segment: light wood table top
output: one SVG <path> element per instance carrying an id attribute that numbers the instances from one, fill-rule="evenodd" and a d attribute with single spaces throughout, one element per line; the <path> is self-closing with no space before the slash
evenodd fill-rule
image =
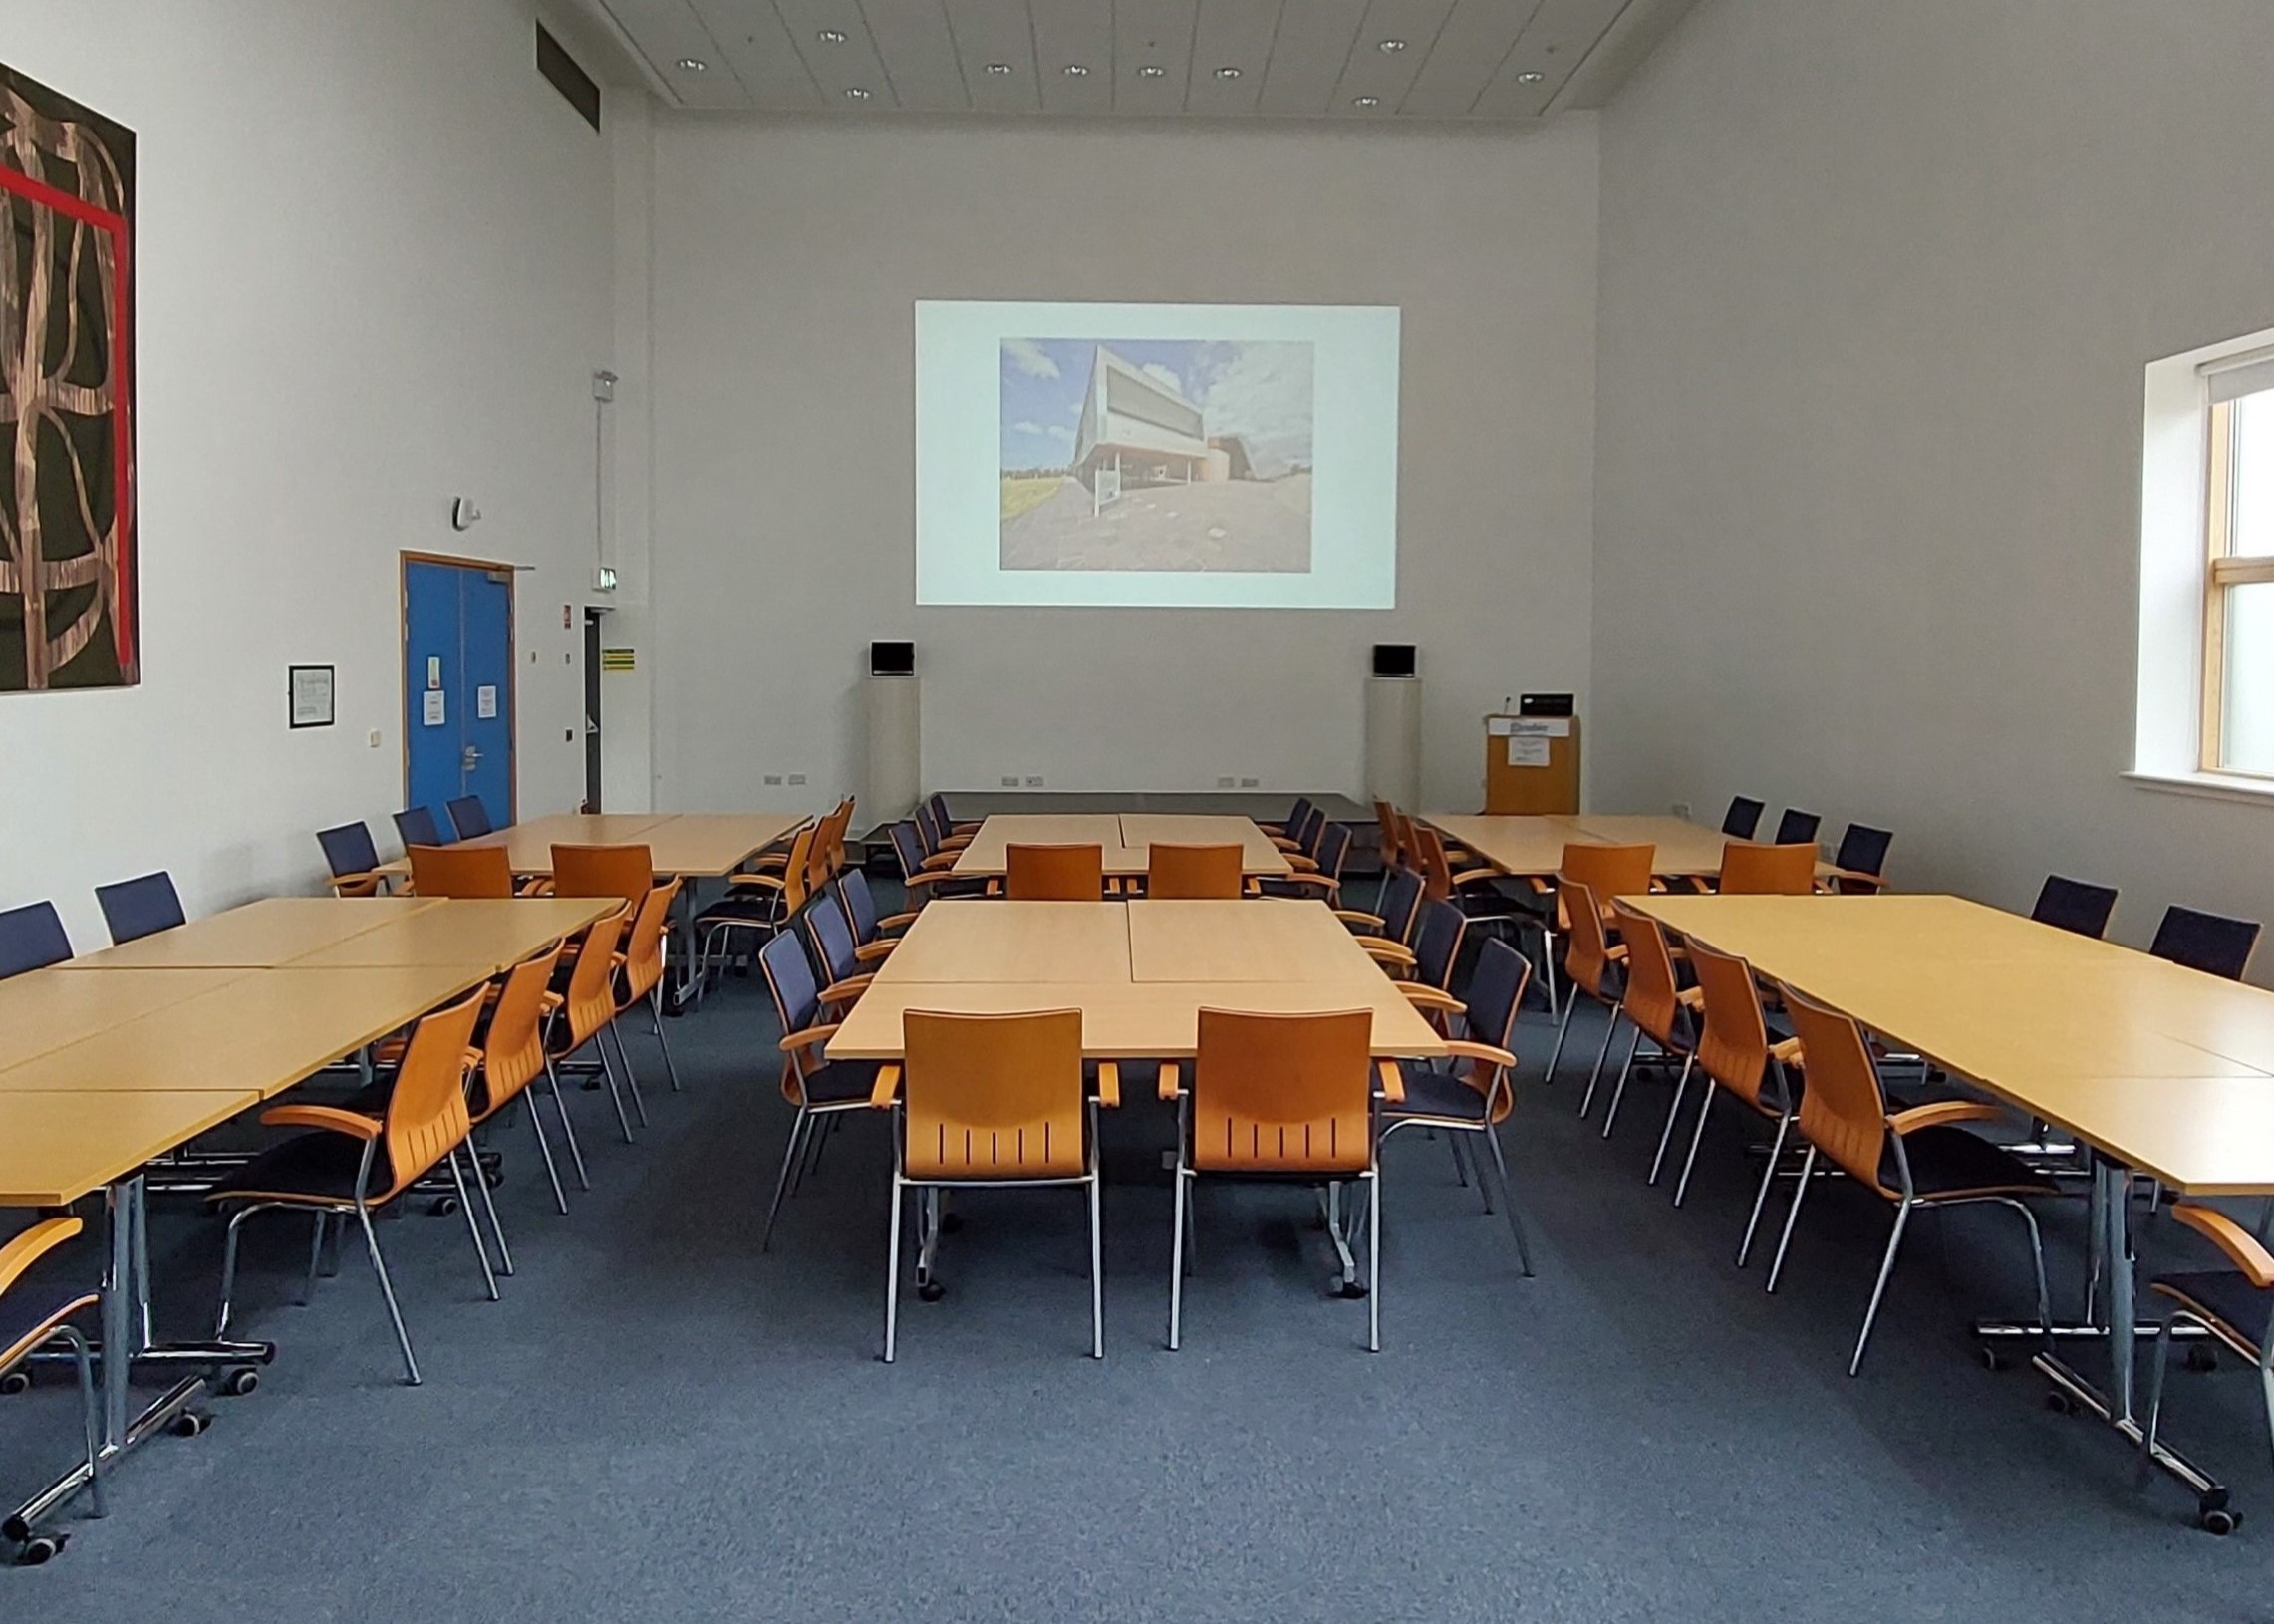
<path id="1" fill-rule="evenodd" d="M 1502 872 L 1514 876 L 1552 876 L 1560 870 L 1565 845 L 1593 843 L 1572 821 L 1564 817 L 1468 815 L 1428 813 L 1422 819 Z"/>
<path id="2" fill-rule="evenodd" d="M 1149 862 L 1149 848 L 1153 843 L 1199 845 L 1241 844 L 1244 873 L 1257 876 L 1282 876 L 1292 871 L 1284 855 L 1251 818 L 1231 816 L 1167 814 L 1123 814 L 1120 819 L 1122 849 L 1132 855 L 1135 867 L 1121 872 L 1143 872 Z"/>
<path id="3" fill-rule="evenodd" d="M 1126 868 L 1115 869 L 1115 861 L 1127 864 L 1128 858 L 1122 847 L 1120 817 L 1110 814 L 1011 814 L 987 817 L 952 870 L 959 875 L 1000 875 L 1006 867 L 1005 849 L 1009 844 L 1098 845 L 1104 851 L 1108 872 L 1126 872 Z"/>
<path id="4" fill-rule="evenodd" d="M 879 970 L 878 981 L 1033 983 L 1125 982 L 1130 979 L 1129 916 L 1125 904 L 944 900 L 926 906 Z"/>
<path id="5" fill-rule="evenodd" d="M 2263 1090 L 2273 1111 L 2274 1057 L 2274 995 L 1951 897 L 1652 897 L 1629 900 L 1683 935 L 1746 958 L 1758 972 L 1845 1011 L 1874 1030 L 2005 1097 L 2009 1102 L 2184 1192 L 2274 1192 L 2274 1134 L 2260 1133 L 2266 1119 L 2233 1103 Z"/>
<path id="6" fill-rule="evenodd" d="M 775 813 L 717 814 L 562 814 L 540 817 L 459 844 L 502 847 L 516 875 L 543 876 L 552 874 L 552 847 L 556 845 L 648 844 L 658 877 L 715 878 L 734 871 L 759 852 L 811 819 L 801 814 Z M 408 873 L 408 861 L 398 859 L 381 866 L 382 874 Z"/>
<path id="7" fill-rule="evenodd" d="M 22 1091 L 110 1095 L 186 1090 L 252 1091 L 265 1099 L 282 1092 L 328 1064 L 354 1053 L 487 980 L 487 970 L 465 965 L 285 969 L 246 976 L 167 1008 L 156 1010 L 0 1071 L 0 1096 Z"/>
<path id="8" fill-rule="evenodd" d="M 1093 1058 L 1184 1058 L 1195 1053 L 1199 1010 L 1205 1007 L 1268 1012 L 1330 1012 L 1364 1008 L 1374 1012 L 1373 1052 L 1378 1056 L 1425 1057 L 1445 1054 L 1445 1043 L 1387 978 L 1377 974 L 1373 984 L 1340 981 L 1327 985 L 1297 981 L 1186 982 L 930 983 L 880 980 L 862 995 L 826 1048 L 831 1059 L 898 1059 L 903 1054 L 903 1015 L 908 1009 L 970 1013 L 1002 1013 L 1078 1007 L 1084 1013 L 1084 1053 Z"/>
<path id="9" fill-rule="evenodd" d="M 622 905 L 613 899 L 538 898 L 507 900 L 440 900 L 432 907 L 293 960 L 286 968 L 349 968 L 442 965 L 471 967 L 488 976 L 500 973 L 563 938 L 570 936 Z"/>
<path id="10" fill-rule="evenodd" d="M 164 968 L 270 968 L 436 906 L 433 899 L 276 897 L 258 901 L 127 944 L 79 956 L 60 968 L 74 971 Z"/>
<path id="11" fill-rule="evenodd" d="M 1383 972 L 1321 901 L 1267 898 L 1232 901 L 1139 900 L 1127 904 L 1131 974 L 1137 982 L 1298 982 L 1367 985 L 1384 979 Z"/>
<path id="12" fill-rule="evenodd" d="M 118 969 L 99 974 L 68 973 L 47 968 L 0 981 L 0 1070 L 24 1062 L 155 1011 L 167 1009 L 254 972 L 241 969 Z"/>
<path id="13" fill-rule="evenodd" d="M 0 1207 L 49 1208 L 65 1206 L 109 1184 L 259 1103 L 259 1096 L 247 1089 L 127 1092 L 107 1098 L 101 1111 L 91 1110 L 84 1092 L 10 1092 L 1 1111 L 6 1127 L 0 1134 Z"/>
<path id="14" fill-rule="evenodd" d="M 1249 875 L 1285 876 L 1292 867 L 1253 820 L 1238 817 L 1166 814 L 1085 814 L 1039 815 L 1011 814 L 987 818 L 953 868 L 958 876 L 994 876 L 1003 873 L 1007 864 L 1005 849 L 1010 844 L 1099 845 L 1103 871 L 1109 875 L 1142 875 L 1148 867 L 1150 842 L 1193 844 L 1241 844 L 1244 870 Z"/>

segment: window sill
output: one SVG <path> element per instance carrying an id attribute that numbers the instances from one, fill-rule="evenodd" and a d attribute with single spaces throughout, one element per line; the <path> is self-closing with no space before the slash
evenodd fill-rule
<path id="1" fill-rule="evenodd" d="M 2248 803 L 2274 804 L 2274 781 L 2211 773 L 2163 773 L 2134 770 L 2122 775 L 2139 787 L 2152 791 Z"/>

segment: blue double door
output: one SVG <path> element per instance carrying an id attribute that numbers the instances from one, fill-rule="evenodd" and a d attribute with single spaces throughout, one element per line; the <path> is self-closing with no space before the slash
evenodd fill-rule
<path id="1" fill-rule="evenodd" d="M 407 806 L 430 806 L 441 819 L 446 802 L 471 794 L 479 797 L 494 827 L 506 827 L 514 818 L 514 760 L 512 579 L 510 571 L 486 566 L 408 558 L 403 562 Z"/>

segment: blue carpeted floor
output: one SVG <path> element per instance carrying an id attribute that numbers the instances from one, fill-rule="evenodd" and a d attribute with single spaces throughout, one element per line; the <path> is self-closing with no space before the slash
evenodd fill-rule
<path id="1" fill-rule="evenodd" d="M 1582 1068 L 1541 1085 L 1550 1032 L 1530 1015 L 1519 1113 L 1504 1130 L 1541 1271 L 1522 1279 L 1506 1228 L 1457 1184 L 1446 1145 L 1403 1134 L 1388 1156 L 1383 1353 L 1363 1352 L 1365 1304 L 1328 1298 L 1329 1253 L 1296 1192 L 1204 1190 L 1183 1353 L 1166 1353 L 1168 1117 L 1139 1090 L 1109 1128 L 1106 1361 L 1088 1361 L 1081 1200 L 1057 1191 L 969 1198 L 943 1260 L 945 1302 L 903 1301 L 900 1363 L 878 1363 L 888 1159 L 882 1118 L 849 1124 L 761 1256 L 756 1238 L 787 1123 L 761 985 L 739 979 L 672 1030 L 689 1092 L 673 1097 L 640 1037 L 655 1124 L 632 1149 L 617 1143 L 601 1095 L 575 1098 L 596 1188 L 555 1215 L 517 1119 L 499 1125 L 510 1176 L 500 1195 L 521 1271 L 484 1302 L 460 1220 L 413 1211 L 383 1230 L 427 1381 L 404 1388 L 376 1289 L 354 1250 L 308 1308 L 292 1305 L 306 1234 L 298 1219 L 257 1222 L 241 1299 L 246 1330 L 283 1348 L 257 1395 L 217 1401 L 207 1437 L 154 1443 L 118 1473 L 108 1521 L 74 1521 L 71 1547 L 47 1568 L 0 1573 L 0 1619 L 159 1614 L 173 1624 L 275 1619 L 1320 1620 L 2239 1619 L 2269 1616 L 2265 1553 L 2274 1500 L 2253 1372 L 2176 1375 L 2170 1426 L 2231 1480 L 2251 1522 L 2226 1541 L 2193 1530 L 2190 1499 L 2164 1480 L 2142 1489 L 2111 1433 L 2048 1412 L 2036 1377 L 1985 1371 L 1964 1332 L 1975 1312 L 2022 1312 L 2027 1280 L 2019 1221 L 1993 1209 L 1919 1224 L 1861 1379 L 1843 1374 L 1887 1214 L 1850 1188 L 1814 1195 L 1778 1297 L 1730 1263 L 1751 1187 L 1736 1112 L 1723 1117 L 1681 1213 L 1641 1183 L 1666 1093 L 1638 1082 L 1614 1142 L 1572 1120 Z M 220 1234 L 192 1212 L 164 1211 L 157 1225 L 163 1320 L 186 1329 L 210 1312 Z M 70 1450 L 68 1390 L 54 1380 L 0 1405 L 0 1481 L 26 1486 Z M 2077 1289 L 2078 1214 L 2050 1218 L 2057 1295 Z"/>

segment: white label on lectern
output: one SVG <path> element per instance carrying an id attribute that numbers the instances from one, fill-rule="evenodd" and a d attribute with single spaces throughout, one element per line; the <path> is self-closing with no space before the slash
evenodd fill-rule
<path id="1" fill-rule="evenodd" d="M 1530 738 L 1558 738 L 1570 736 L 1571 720 L 1567 718 L 1513 718 L 1508 729 L 1510 736 Z"/>
<path id="2" fill-rule="evenodd" d="M 1505 737 L 1513 734 L 1517 718 L 1505 716 L 1493 716 L 1487 718 L 1488 736 Z"/>
<path id="3" fill-rule="evenodd" d="M 1513 767 L 1545 767 L 1551 764 L 1551 746 L 1549 738 L 1511 735 L 1508 740 L 1508 764 Z"/>

